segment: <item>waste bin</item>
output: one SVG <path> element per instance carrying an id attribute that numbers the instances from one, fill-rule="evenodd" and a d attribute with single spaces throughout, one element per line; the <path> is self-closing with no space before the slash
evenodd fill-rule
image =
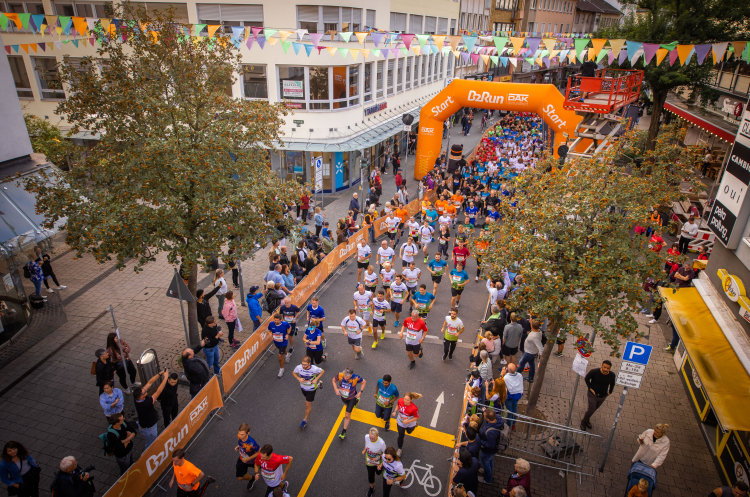
<path id="1" fill-rule="evenodd" d="M 152 378 L 159 373 L 161 369 L 156 351 L 153 349 L 146 349 L 141 355 L 137 363 L 137 368 L 139 373 L 141 384 L 144 385 Z M 153 386 L 154 389 L 159 386 L 158 381 Z"/>

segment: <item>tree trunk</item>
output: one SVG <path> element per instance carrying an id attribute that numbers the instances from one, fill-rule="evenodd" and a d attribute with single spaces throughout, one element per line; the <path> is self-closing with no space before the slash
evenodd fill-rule
<path id="1" fill-rule="evenodd" d="M 545 375 L 546 367 L 554 347 L 557 334 L 557 320 L 550 321 L 547 333 L 547 342 L 543 350 L 541 360 L 536 372 L 535 378 L 530 390 L 528 398 L 528 402 L 526 410 L 527 415 L 531 416 L 535 408 L 539 398 Z"/>
<path id="2" fill-rule="evenodd" d="M 189 346 L 196 346 L 200 341 L 200 329 L 197 316 L 197 307 L 195 302 L 190 302 L 187 304 L 188 316 L 188 327 L 190 342 Z M 188 288 L 192 296 L 195 296 L 197 288 L 198 266 L 196 262 L 190 269 L 188 279 Z"/>
<path id="3" fill-rule="evenodd" d="M 666 101 L 668 95 L 668 91 L 658 92 L 654 90 L 653 95 L 654 100 L 652 109 L 650 126 L 649 126 L 646 145 L 648 150 L 654 150 L 656 138 L 659 130 L 659 123 L 665 101 Z"/>

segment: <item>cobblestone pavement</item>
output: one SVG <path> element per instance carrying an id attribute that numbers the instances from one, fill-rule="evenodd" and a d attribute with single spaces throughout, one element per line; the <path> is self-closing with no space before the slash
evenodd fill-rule
<path id="1" fill-rule="evenodd" d="M 99 436 L 107 427 L 98 399 L 94 376 L 90 374 L 95 349 L 105 346 L 106 335 L 115 330 L 107 306 L 113 306 L 121 336 L 131 345 L 134 362 L 146 348 L 155 348 L 162 366 L 172 367 L 185 344 L 178 300 L 166 298 L 166 290 L 173 276 L 173 268 L 162 254 L 137 275 L 130 264 L 125 269 L 117 270 L 114 262 L 99 264 L 87 254 L 78 260 L 61 244 L 54 253 L 53 267 L 60 282 L 68 287 L 49 296 L 46 312 L 59 321 L 64 316 L 67 321 L 26 333 L 14 347 L 6 347 L 0 354 L 0 444 L 10 440 L 22 442 L 42 466 L 41 495 L 49 495 L 49 485 L 61 458 L 67 455 L 74 455 L 82 466 L 96 465 L 97 489 L 104 491 L 118 478 L 119 472 L 113 457 L 104 456 Z M 255 259 L 243 262 L 244 289 L 260 283 L 267 270 L 266 247 L 256 253 Z M 353 189 L 326 197 L 324 212 L 332 226 L 339 217 L 345 217 Z M 414 158 L 410 156 L 408 162 L 402 160 L 403 175 L 407 180 L 412 198 L 416 197 L 416 182 L 413 178 Z M 469 137 L 460 137 L 460 130 L 454 127 L 452 142 L 464 143 L 467 153 L 477 144 L 481 136 L 478 130 Z M 383 178 L 383 201 L 392 197 L 396 190 L 391 170 Z M 249 336 L 252 324 L 244 306 L 238 312 L 245 331 L 237 337 L 242 341 Z M 144 450 L 144 440 L 139 435 L 134 442 L 136 457 Z M 186 387 L 180 387 L 180 404 L 184 405 L 190 400 Z M 210 286 L 210 275 L 204 273 L 199 276 L 199 287 Z M 223 360 L 233 352 L 224 344 L 222 348 Z M 126 406 L 132 406 L 132 397 L 126 396 Z M 1 485 L 0 497 L 7 495 L 7 490 Z M 216 299 L 210 300 L 216 315 Z"/>

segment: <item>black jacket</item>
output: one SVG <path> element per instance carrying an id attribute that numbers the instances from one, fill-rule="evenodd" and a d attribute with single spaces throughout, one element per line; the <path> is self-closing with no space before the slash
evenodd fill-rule
<path id="1" fill-rule="evenodd" d="M 201 385 L 207 383 L 210 378 L 210 370 L 208 365 L 204 359 L 194 354 L 194 357 L 183 361 L 183 366 L 186 377 L 191 384 L 199 384 Z M 198 354 L 202 348 L 199 344 L 198 346 L 192 348 L 195 354 Z"/>
<path id="2" fill-rule="evenodd" d="M 498 318 L 490 319 L 485 323 L 480 326 L 485 331 L 490 331 L 493 336 L 502 336 L 506 323 L 505 319 L 501 316 Z"/>
<path id="3" fill-rule="evenodd" d="M 213 327 L 204 324 L 202 328 L 201 334 L 201 338 L 206 340 L 205 344 L 205 348 L 210 348 L 214 347 L 219 344 L 218 339 L 216 336 L 221 329 L 218 325 Z"/>
<path id="4" fill-rule="evenodd" d="M 272 313 L 280 306 L 285 297 L 285 295 L 278 291 L 274 290 L 269 290 L 265 296 L 269 312 Z"/>
<path id="5" fill-rule="evenodd" d="M 504 423 L 501 418 L 493 423 L 485 422 L 480 429 L 478 435 L 481 441 L 480 452 L 487 454 L 495 454 L 498 452 L 497 445 L 497 441 Z"/>
<path id="6" fill-rule="evenodd" d="M 112 362 L 111 358 L 108 358 L 106 362 L 102 362 L 101 359 L 97 359 L 95 368 L 96 376 L 96 385 L 100 387 L 104 385 L 113 381 L 116 367 Z"/>
<path id="7" fill-rule="evenodd" d="M 56 473 L 50 486 L 51 491 L 55 497 L 91 497 L 94 493 L 93 483 L 89 480 L 85 482 L 82 479 L 82 471 L 77 467 L 72 473 L 68 473 L 61 470 Z"/>
<path id="8" fill-rule="evenodd" d="M 583 63 L 580 68 L 580 72 L 583 77 L 595 77 L 596 75 L 597 66 L 596 62 L 590 60 Z"/>
<path id="9" fill-rule="evenodd" d="M 196 302 L 198 321 L 200 326 L 203 326 L 207 317 L 212 315 L 211 307 L 209 302 L 210 298 L 215 295 L 222 286 L 216 286 L 213 290 L 209 292 L 204 294 L 201 302 Z"/>

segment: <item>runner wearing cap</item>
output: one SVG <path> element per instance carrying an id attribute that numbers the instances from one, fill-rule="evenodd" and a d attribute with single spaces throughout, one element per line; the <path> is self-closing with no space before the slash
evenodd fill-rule
<path id="1" fill-rule="evenodd" d="M 367 327 L 367 323 L 361 318 L 356 315 L 356 309 L 352 309 L 348 311 L 348 316 L 343 319 L 341 323 L 341 327 L 344 334 L 348 337 L 348 341 L 355 353 L 355 359 L 358 360 L 364 357 L 361 347 L 362 335 L 362 330 Z"/>

